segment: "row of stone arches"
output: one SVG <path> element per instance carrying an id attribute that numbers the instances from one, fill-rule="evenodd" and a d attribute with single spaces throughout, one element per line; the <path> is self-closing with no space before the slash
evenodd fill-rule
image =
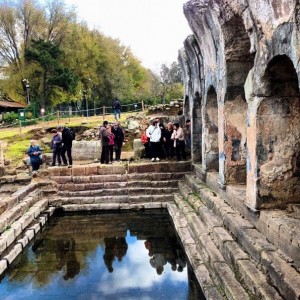
<path id="1" fill-rule="evenodd" d="M 300 152 L 300 103 L 299 82 L 300 70 L 297 63 L 300 59 L 299 55 L 300 35 L 298 24 L 298 12 L 293 1 L 285 2 L 275 0 L 264 2 L 249 2 L 245 6 L 243 1 L 232 1 L 222 0 L 215 2 L 208 0 L 192 0 L 184 4 L 184 12 L 193 34 L 185 40 L 184 45 L 187 65 L 181 64 L 185 72 L 185 90 L 186 102 L 183 113 L 192 121 L 192 160 L 196 163 L 201 163 L 203 179 L 210 172 L 218 172 L 218 183 L 223 188 L 235 185 L 244 186 L 246 194 L 246 205 L 253 210 L 274 207 L 285 207 L 290 203 L 300 203 L 300 182 L 299 178 Z"/>
<path id="2" fill-rule="evenodd" d="M 300 154 L 300 97 L 297 73 L 291 59 L 286 55 L 277 55 L 269 62 L 262 78 L 265 88 L 263 94 L 259 95 L 252 94 L 247 100 L 244 89 L 246 75 L 240 81 L 227 81 L 237 84 L 228 86 L 224 103 L 220 102 L 216 89 L 213 85 L 209 86 L 207 94 L 201 96 L 197 90 L 191 108 L 189 102 L 185 104 L 185 111 L 191 111 L 192 121 L 192 158 L 195 163 L 201 162 L 203 174 L 214 171 L 219 173 L 219 180 L 222 186 L 234 184 L 247 185 L 249 204 L 253 208 L 283 207 L 288 203 L 299 202 Z M 251 64 L 246 61 L 242 73 L 249 72 Z M 235 78 L 236 74 L 232 70 L 238 66 L 231 63 L 231 75 Z M 201 148 L 201 155 L 198 154 Z"/>

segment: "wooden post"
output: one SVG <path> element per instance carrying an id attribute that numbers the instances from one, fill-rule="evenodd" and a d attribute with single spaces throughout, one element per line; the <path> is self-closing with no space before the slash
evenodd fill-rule
<path id="1" fill-rule="evenodd" d="M 20 119 L 19 121 L 19 127 L 20 135 L 22 132 L 22 123 Z"/>
<path id="2" fill-rule="evenodd" d="M 105 118 L 105 106 L 103 106 L 103 121 Z"/>
<path id="3" fill-rule="evenodd" d="M 144 105 L 144 101 L 142 99 L 142 109 L 143 113 L 145 109 Z"/>
<path id="4" fill-rule="evenodd" d="M 60 125 L 60 112 L 58 109 L 57 114 L 58 125 Z"/>
<path id="5" fill-rule="evenodd" d="M 3 166 L 4 166 L 4 154 L 3 145 L 1 141 L 0 142 L 0 165 Z"/>

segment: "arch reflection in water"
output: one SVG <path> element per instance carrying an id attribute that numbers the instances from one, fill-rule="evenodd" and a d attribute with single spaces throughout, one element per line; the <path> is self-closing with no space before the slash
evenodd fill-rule
<path id="1" fill-rule="evenodd" d="M 166 211 L 154 210 L 149 212 L 68 215 L 54 217 L 44 231 L 38 235 L 34 242 L 7 273 L 0 283 L 0 291 L 1 299 L 129 299 L 204 299 L 187 261 L 185 255 L 174 231 L 173 226 Z"/>

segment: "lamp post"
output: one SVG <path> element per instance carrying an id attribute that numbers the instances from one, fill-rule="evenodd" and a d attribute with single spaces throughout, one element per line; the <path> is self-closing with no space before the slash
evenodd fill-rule
<path id="1" fill-rule="evenodd" d="M 26 94 L 26 101 L 29 106 L 30 104 L 30 88 L 29 81 L 27 79 L 23 79 L 22 82 L 24 90 L 25 88 Z"/>
<path id="2" fill-rule="evenodd" d="M 88 104 L 87 95 L 87 91 L 85 90 L 82 91 L 83 95 L 83 99 L 86 111 L 85 113 L 87 118 L 88 116 Z"/>

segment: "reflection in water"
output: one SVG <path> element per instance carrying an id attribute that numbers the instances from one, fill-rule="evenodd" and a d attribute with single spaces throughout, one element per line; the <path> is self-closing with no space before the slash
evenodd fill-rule
<path id="1" fill-rule="evenodd" d="M 167 212 L 154 210 L 149 212 L 108 214 L 70 215 L 54 217 L 44 231 L 38 235 L 28 250 L 24 253 L 7 273 L 0 283 L 0 291 L 1 299 L 129 299 L 204 299 L 202 293 L 186 260 L 185 255 L 174 231 Z"/>
<path id="2" fill-rule="evenodd" d="M 77 261 L 75 251 L 75 247 L 76 243 L 74 239 L 72 237 L 71 239 L 66 241 L 62 240 L 58 240 L 56 241 L 57 249 L 56 253 L 57 263 L 57 270 L 61 270 L 65 267 L 65 273 L 63 277 L 65 281 L 66 280 L 74 278 L 78 273 L 79 275 L 80 267 L 80 263 Z"/>
<path id="3" fill-rule="evenodd" d="M 182 250 L 182 248 L 177 244 L 177 240 L 175 239 L 172 240 L 168 238 L 153 238 L 145 240 L 145 247 L 148 251 L 148 256 L 151 256 L 150 262 L 151 266 L 156 269 L 157 274 L 160 275 L 164 272 L 164 266 L 169 263 L 172 271 L 182 272 L 186 265 L 186 261 L 185 254 Z"/>
<path id="4" fill-rule="evenodd" d="M 105 246 L 105 252 L 103 257 L 105 264 L 107 268 L 110 273 L 113 272 L 113 262 L 116 256 L 119 262 L 121 262 L 123 257 L 125 256 L 127 251 L 128 247 L 125 237 L 117 237 L 113 238 L 104 238 Z"/>

